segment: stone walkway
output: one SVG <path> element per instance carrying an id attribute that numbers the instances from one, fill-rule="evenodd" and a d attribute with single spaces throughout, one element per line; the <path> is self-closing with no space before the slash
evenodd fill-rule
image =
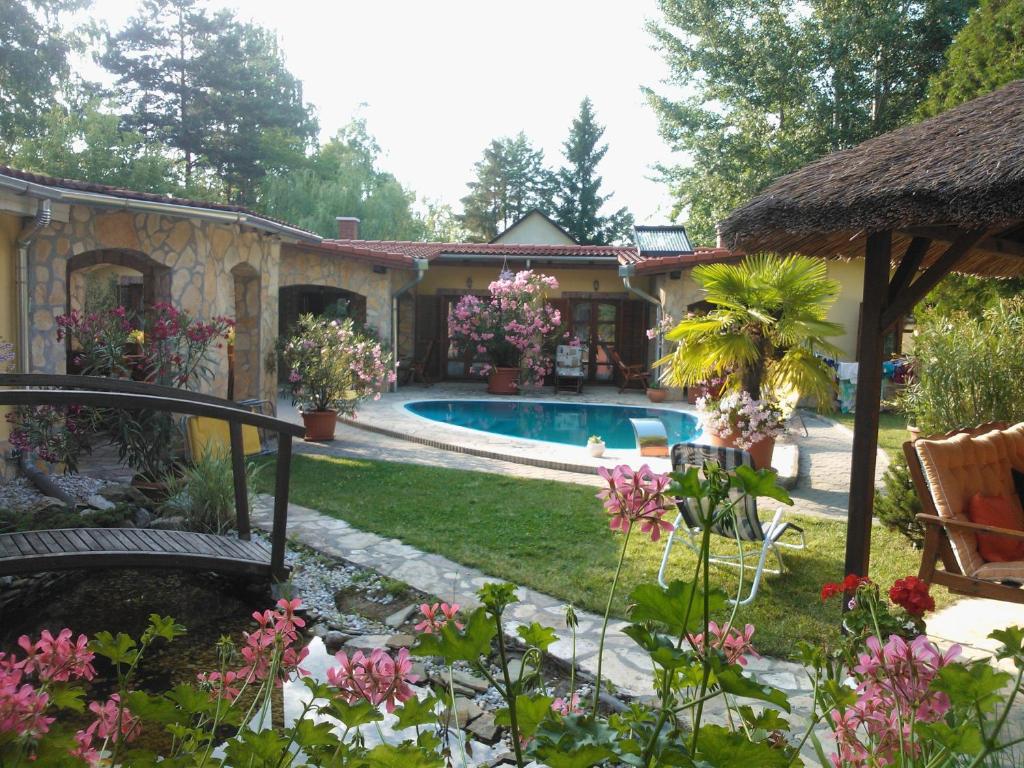
<path id="1" fill-rule="evenodd" d="M 481 572 L 434 554 L 424 553 L 401 542 L 357 529 L 342 521 L 301 506 L 289 504 L 288 536 L 305 545 L 407 583 L 417 589 L 469 608 L 477 606 L 476 592 L 483 584 L 496 580 Z M 624 693 L 635 696 L 653 695 L 650 665 L 647 658 L 621 630 L 627 623 L 619 621 L 610 624 L 605 644 L 603 675 Z M 571 661 L 571 637 L 564 621 L 564 602 L 530 589 L 519 587 L 518 594 L 520 601 L 509 609 L 505 630 L 514 636 L 516 626 L 534 621 L 555 628 L 559 639 L 548 651 L 566 662 Z M 781 688 L 789 694 L 798 721 L 801 713 L 806 717 L 812 703 L 809 682 L 800 665 L 775 658 L 749 659 L 748 667 L 765 683 Z M 592 675 L 596 673 L 598 646 L 602 617 L 585 611 L 577 611 L 579 622 L 577 633 L 577 664 Z M 260 495 L 253 501 L 253 524 L 268 531 L 272 526 L 272 497 Z M 711 716 L 723 714 L 720 706 L 711 710 Z"/>

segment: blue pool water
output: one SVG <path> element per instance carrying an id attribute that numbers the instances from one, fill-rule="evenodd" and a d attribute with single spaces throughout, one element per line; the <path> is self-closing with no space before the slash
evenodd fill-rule
<path id="1" fill-rule="evenodd" d="M 601 435 L 609 449 L 631 449 L 637 447 L 629 418 L 657 418 L 665 424 L 670 444 L 691 440 L 699 433 L 698 419 L 690 414 L 670 410 L 644 407 L 555 402 L 468 400 L 431 400 L 407 403 L 404 408 L 415 414 L 439 422 L 507 436 L 579 446 L 585 446 L 589 435 Z"/>

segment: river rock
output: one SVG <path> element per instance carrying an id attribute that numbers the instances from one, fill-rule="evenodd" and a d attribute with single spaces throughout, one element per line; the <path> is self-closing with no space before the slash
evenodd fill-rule
<path id="1" fill-rule="evenodd" d="M 415 641 L 415 637 L 408 634 L 397 634 L 389 637 L 386 643 L 387 647 L 396 650 L 404 648 L 411 648 Z"/>
<path id="2" fill-rule="evenodd" d="M 341 649 L 351 638 L 351 636 L 336 630 L 328 630 L 323 637 L 324 643 L 327 651 L 333 654 Z"/>
<path id="3" fill-rule="evenodd" d="M 359 635 L 344 642 L 343 649 L 347 652 L 363 651 L 365 653 L 369 653 L 377 649 L 387 650 L 387 642 L 390 636 L 384 635 Z"/>
<path id="4" fill-rule="evenodd" d="M 168 516 L 166 517 L 160 517 L 152 520 L 149 527 L 154 529 L 163 530 L 185 530 L 185 518 L 181 516 Z"/>
<path id="5" fill-rule="evenodd" d="M 116 505 L 116 504 L 98 493 L 88 497 L 85 502 L 89 507 L 100 510 L 106 510 L 113 509 Z"/>
<path id="6" fill-rule="evenodd" d="M 461 670 L 456 669 L 452 671 L 452 680 L 455 686 L 460 686 L 469 690 L 475 693 L 482 693 L 488 690 L 490 683 L 484 679 L 477 676 Z"/>
<path id="7" fill-rule="evenodd" d="M 142 528 L 146 528 L 150 526 L 153 520 L 153 515 L 147 508 L 141 507 L 136 509 L 134 515 L 134 522 L 136 527 Z"/>
<path id="8" fill-rule="evenodd" d="M 96 494 L 110 501 L 116 503 L 123 503 L 144 504 L 148 502 L 147 498 L 143 493 L 133 486 L 129 484 L 112 484 L 104 487 L 98 490 Z"/>
<path id="9" fill-rule="evenodd" d="M 471 700 L 460 696 L 455 698 L 455 715 L 457 723 L 460 728 L 465 728 L 472 722 L 483 714 L 483 710 Z"/>
<path id="10" fill-rule="evenodd" d="M 488 745 L 493 745 L 499 740 L 501 733 L 500 727 L 495 722 L 494 714 L 490 712 L 484 712 L 467 725 L 466 730 L 478 740 Z"/>
<path id="11" fill-rule="evenodd" d="M 386 618 L 384 623 L 389 627 L 394 629 L 398 628 L 408 621 L 411 616 L 418 610 L 418 606 L 413 603 L 393 613 Z"/>

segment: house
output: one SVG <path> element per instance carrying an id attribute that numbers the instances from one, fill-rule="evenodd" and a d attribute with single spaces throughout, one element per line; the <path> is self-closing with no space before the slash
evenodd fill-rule
<path id="1" fill-rule="evenodd" d="M 645 334 L 663 311 L 678 318 L 702 298 L 689 273 L 695 264 L 740 258 L 724 249 L 692 247 L 682 227 L 637 227 L 634 246 L 581 246 L 540 211 L 532 211 L 487 244 L 360 240 L 358 219 L 338 217 L 338 237 L 329 239 L 237 206 L 175 198 L 36 174 L 0 166 L 0 338 L 16 344 L 19 371 L 63 373 L 67 370 L 68 348 L 56 337 L 56 318 L 71 309 L 82 308 L 96 286 L 113 287 L 117 301 L 138 309 L 163 299 L 197 316 L 227 315 L 237 319 L 234 376 L 234 397 L 274 400 L 278 378 L 274 350 L 301 312 L 356 317 L 395 348 L 398 360 L 427 360 L 429 372 L 439 380 L 457 380 L 478 377 L 477 365 L 455 352 L 447 339 L 447 310 L 462 294 L 486 294 L 488 284 L 504 270 L 534 269 L 556 276 L 560 287 L 551 298 L 590 351 L 586 372 L 591 382 L 611 381 L 615 375 L 605 349 L 614 345 L 627 363 L 650 363 L 658 352 Z M 853 357 L 858 317 L 861 261 L 830 262 L 830 272 L 843 284 L 843 294 L 832 316 L 848 328 L 840 345 Z M 226 353 L 220 355 L 209 391 L 224 396 L 229 373 Z"/>

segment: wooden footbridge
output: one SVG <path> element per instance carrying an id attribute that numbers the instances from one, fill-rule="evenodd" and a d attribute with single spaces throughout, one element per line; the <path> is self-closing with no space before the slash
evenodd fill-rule
<path id="1" fill-rule="evenodd" d="M 144 409 L 219 419 L 228 422 L 238 537 L 179 531 L 131 528 L 75 528 L 0 534 L 0 575 L 53 570 L 110 567 L 154 567 L 208 570 L 268 577 L 276 581 L 286 578 L 289 570 L 284 563 L 292 440 L 305 434 L 302 426 L 253 412 L 233 402 L 211 396 L 157 385 L 105 377 L 38 374 L 0 374 L 0 399 L 0 406 L 77 405 L 101 408 Z M 274 512 L 270 549 L 251 539 L 242 428 L 245 424 L 277 434 L 277 450 Z"/>

